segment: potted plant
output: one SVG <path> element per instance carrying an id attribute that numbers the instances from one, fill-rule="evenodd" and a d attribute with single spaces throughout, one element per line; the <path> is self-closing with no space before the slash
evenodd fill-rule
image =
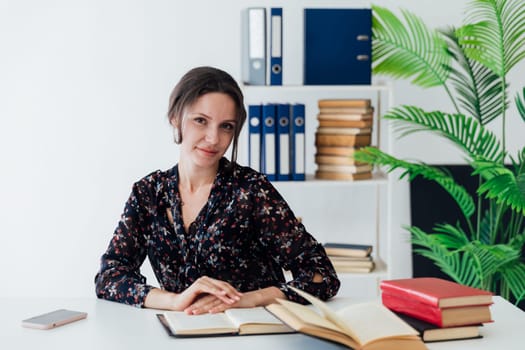
<path id="1" fill-rule="evenodd" d="M 457 204 L 459 215 L 465 219 L 450 223 L 436 223 L 429 233 L 415 226 L 407 227 L 411 234 L 414 251 L 433 261 L 439 269 L 456 282 L 492 291 L 516 303 L 525 298 L 525 265 L 522 255 L 525 237 L 525 146 L 514 156 L 508 154 L 505 141 L 506 113 L 509 105 L 507 73 L 525 57 L 525 2 L 517 0 L 474 0 L 468 7 L 464 23 L 461 27 L 438 30 L 429 29 L 420 18 L 405 10 L 400 17 L 385 8 L 373 6 L 373 72 L 395 78 L 411 78 L 413 84 L 423 88 L 442 86 L 452 101 L 454 111 L 427 111 L 415 106 L 403 105 L 392 109 L 384 116 L 401 131 L 401 137 L 420 131 L 432 132 L 452 142 L 464 155 L 477 182 L 477 200 L 445 170 L 425 163 L 400 159 L 372 147 L 363 148 L 354 155 L 357 160 L 383 167 L 389 172 L 398 169 L 403 170 L 401 176 L 410 180 L 419 177 L 436 182 L 450 194 Z M 514 97 L 514 102 L 525 123 L 525 87 L 521 93 Z M 492 122 L 502 122 L 502 131 L 499 137 L 486 127 Z"/>

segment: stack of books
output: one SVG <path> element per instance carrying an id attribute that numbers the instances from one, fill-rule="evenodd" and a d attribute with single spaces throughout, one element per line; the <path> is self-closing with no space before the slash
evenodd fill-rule
<path id="1" fill-rule="evenodd" d="M 491 292 L 463 285 L 450 281 L 438 278 L 424 278 L 384 280 L 380 285 L 382 293 L 382 301 L 385 306 L 396 313 L 406 322 L 419 331 L 424 342 L 461 339 L 480 338 L 480 327 L 483 323 L 492 322 L 490 306 L 493 302 Z"/>
<path id="2" fill-rule="evenodd" d="M 371 255 L 372 249 L 371 245 L 336 243 L 329 242 L 324 244 L 324 248 L 336 271 L 340 273 L 350 272 L 363 273 L 368 273 L 374 270 L 375 264 Z"/>
<path id="3" fill-rule="evenodd" d="M 324 99 L 318 101 L 319 113 L 317 118 L 319 123 L 315 136 L 316 150 L 315 161 L 317 165 L 316 178 L 320 179 L 341 180 L 352 180 L 369 179 L 372 175 L 372 165 L 355 162 L 352 156 L 357 147 L 370 146 L 373 121 L 373 115 L 374 109 L 371 105 L 370 99 Z"/>

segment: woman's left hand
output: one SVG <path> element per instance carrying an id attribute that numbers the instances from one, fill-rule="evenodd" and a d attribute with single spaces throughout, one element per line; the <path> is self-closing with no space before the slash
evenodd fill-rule
<path id="1" fill-rule="evenodd" d="M 197 300 L 184 310 L 187 314 L 191 314 L 195 315 L 207 313 L 215 313 L 222 312 L 230 308 L 247 308 L 259 306 L 264 306 L 274 302 L 275 298 L 285 298 L 284 294 L 276 287 L 270 287 L 262 289 L 243 293 L 239 301 L 231 304 L 226 303 L 214 295 L 207 294 Z"/>

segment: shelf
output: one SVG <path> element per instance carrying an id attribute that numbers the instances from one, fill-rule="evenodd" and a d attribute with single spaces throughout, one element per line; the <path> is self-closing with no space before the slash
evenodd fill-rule
<path id="1" fill-rule="evenodd" d="M 286 200 L 296 216 L 301 218 L 308 231 L 320 242 L 332 241 L 373 245 L 376 268 L 370 273 L 341 272 L 337 274 L 342 282 L 339 295 L 350 297 L 379 296 L 379 284 L 381 280 L 411 275 L 411 244 L 401 227 L 410 221 L 408 210 L 404 200 L 407 186 L 399 187 L 391 174 L 376 169 L 369 180 L 323 180 L 315 178 L 315 134 L 317 122 L 318 104 L 319 99 L 370 99 L 374 107 L 374 120 L 372 144 L 381 150 L 392 151 L 392 127 L 381 118 L 394 104 L 393 84 L 386 82 L 374 81 L 372 85 L 299 85 L 265 86 L 243 85 L 246 104 L 273 103 L 303 103 L 306 109 L 305 150 L 306 157 L 305 168 L 307 172 L 306 181 L 272 181 L 273 185 Z"/>
<path id="2" fill-rule="evenodd" d="M 343 185 L 346 186 L 350 185 L 353 186 L 368 186 L 381 184 L 385 184 L 389 181 L 387 175 L 382 172 L 374 172 L 371 179 L 363 180 L 349 181 L 351 180 L 332 180 L 316 179 L 313 174 L 306 174 L 306 181 L 272 181 L 272 184 L 277 187 L 286 186 L 294 187 L 293 186 L 304 188 L 306 186 L 335 186 L 339 187 Z"/>
<path id="3" fill-rule="evenodd" d="M 295 85 L 243 85 L 244 89 L 251 92 L 265 92 L 269 90 L 282 92 L 287 91 L 297 91 L 299 90 L 304 92 L 313 91 L 311 92 L 328 91 L 335 91 L 352 92 L 350 91 L 360 92 L 373 91 L 371 92 L 380 91 L 389 91 L 391 88 L 390 84 L 384 83 L 378 83 L 380 84 L 366 85 Z"/>

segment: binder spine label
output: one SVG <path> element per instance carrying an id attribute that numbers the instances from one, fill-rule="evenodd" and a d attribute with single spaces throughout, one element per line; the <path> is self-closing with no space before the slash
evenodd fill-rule
<path id="1" fill-rule="evenodd" d="M 291 150 L 290 139 L 291 135 L 290 120 L 290 104 L 286 103 L 278 104 L 276 117 L 278 121 L 277 128 L 277 180 L 285 181 L 290 180 L 290 154 Z"/>
<path id="2" fill-rule="evenodd" d="M 276 104 L 264 104 L 262 108 L 262 117 L 264 121 L 262 128 L 262 132 L 263 136 L 262 145 L 263 150 L 261 171 L 266 174 L 269 180 L 272 181 L 276 180 L 276 126 L 275 124 Z"/>
<path id="3" fill-rule="evenodd" d="M 270 85 L 282 85 L 282 34 L 283 36 L 282 27 L 282 8 L 271 8 L 271 21 L 270 25 L 271 30 L 270 39 Z"/>
<path id="4" fill-rule="evenodd" d="M 248 8 L 243 13 L 243 25 L 242 29 L 243 39 L 242 65 L 243 67 L 243 83 L 251 85 L 266 85 L 267 58 L 266 45 L 266 8 Z"/>
<path id="5" fill-rule="evenodd" d="M 261 105 L 249 105 L 248 109 L 249 127 L 249 166 L 253 169 L 257 171 L 261 171 Z"/>
<path id="6" fill-rule="evenodd" d="M 305 104 L 295 104 L 292 108 L 292 118 L 293 124 L 291 129 L 292 131 L 292 167 L 291 171 L 292 175 L 292 180 L 302 181 L 305 180 Z"/>

